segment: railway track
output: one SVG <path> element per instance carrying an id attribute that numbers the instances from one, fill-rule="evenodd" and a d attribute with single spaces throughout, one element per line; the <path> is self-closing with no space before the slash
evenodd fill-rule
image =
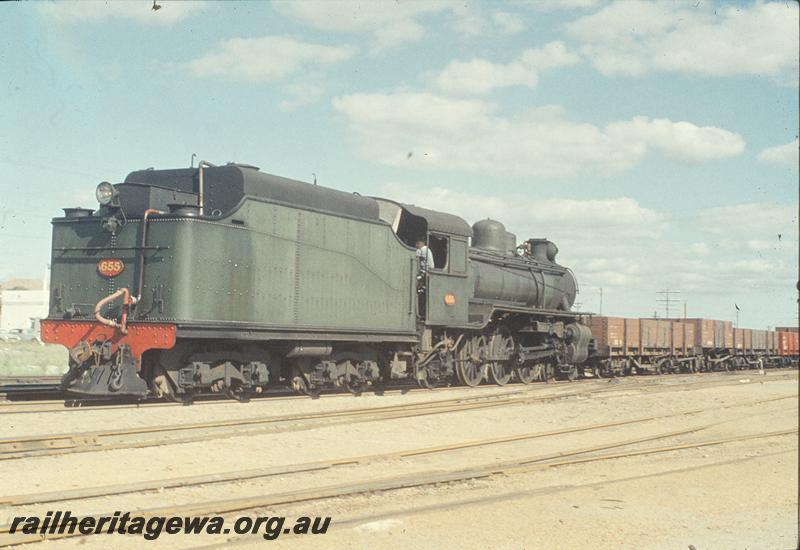
<path id="1" fill-rule="evenodd" d="M 0 414 L 21 414 L 55 412 L 101 410 L 125 408 L 178 407 L 184 404 L 158 399 L 150 399 L 135 401 L 114 402 L 109 400 L 75 399 L 48 399 L 57 396 L 64 396 L 57 385 L 49 385 L 34 399 L 26 399 L 27 388 L 34 388 L 40 384 L 27 382 L 20 385 L 20 389 L 13 399 L 0 400 Z M 559 385 L 581 384 L 613 380 L 678 380 L 683 376 L 699 377 L 719 375 L 723 373 L 697 373 L 693 374 L 673 375 L 669 374 L 640 377 L 609 379 L 588 378 L 577 381 L 552 381 L 545 384 L 536 384 L 530 387 L 551 387 Z M 290 390 L 274 390 L 266 394 L 254 396 L 254 400 L 268 399 L 273 400 L 309 399 Z M 224 396 L 208 395 L 197 398 L 193 405 L 226 404 L 234 402 Z M 401 385 L 383 390 L 381 394 L 390 394 L 426 391 L 414 385 Z M 343 390 L 339 392 L 325 392 L 321 398 L 340 397 L 352 397 L 351 393 Z M 734 376 L 757 375 L 759 371 L 745 370 L 725 373 Z M 449 386 L 435 389 L 438 392 L 465 390 L 464 386 Z M 470 389 L 470 391 L 497 390 L 496 386 L 487 385 Z M 785 374 L 780 371 L 770 371 L 770 376 Z M 0 397 L 4 389 L 0 386 Z M 525 387 L 517 385 L 510 387 Z"/>
<path id="2" fill-rule="evenodd" d="M 557 392 L 540 395 L 530 395 L 530 390 L 522 389 L 506 393 L 463 397 L 389 406 L 363 408 L 340 411 L 323 411 L 303 414 L 231 419 L 209 422 L 155 426 L 65 434 L 42 435 L 0 439 L 0 460 L 127 448 L 138 448 L 168 444 L 183 443 L 274 432 L 297 431 L 346 423 L 368 422 L 469 410 L 522 403 L 560 399 L 588 394 L 593 390 Z M 153 438 L 141 440 L 142 435 Z M 595 392 L 605 388 L 595 388 Z"/>
<path id="3" fill-rule="evenodd" d="M 16 382 L 12 384 L 5 384 L 0 387 L 0 403 L 28 402 L 47 401 L 64 396 L 63 392 L 60 387 L 60 384 L 43 382 Z"/>
<path id="4" fill-rule="evenodd" d="M 575 483 L 552 485 L 518 491 L 500 493 L 489 496 L 449 499 L 445 502 L 410 508 L 396 508 L 386 511 L 358 515 L 340 516 L 330 527 L 335 530 L 348 529 L 385 520 L 396 521 L 400 518 L 419 516 L 444 511 L 452 512 L 459 509 L 477 505 L 496 504 L 538 496 L 545 498 L 559 493 L 591 488 L 602 489 L 614 485 L 633 481 L 640 482 L 659 477 L 690 474 L 702 470 L 738 464 L 763 458 L 777 457 L 794 451 L 782 450 L 774 452 L 710 462 L 700 465 L 659 471 L 650 473 L 620 477 L 585 483 Z M 232 538 L 227 538 L 224 543 L 225 548 L 247 544 L 253 545 L 252 535 L 238 535 Z M 222 548 L 221 543 L 193 547 L 196 550 L 209 550 Z"/>
<path id="5" fill-rule="evenodd" d="M 61 434 L 26 436 L 0 439 L 0 460 L 8 460 L 119 449 L 141 448 L 170 444 L 189 443 L 207 440 L 292 431 L 298 431 L 337 425 L 397 419 L 482 409 L 493 407 L 518 405 L 572 398 L 590 398 L 622 396 L 629 392 L 679 391 L 689 386 L 695 389 L 722 385 L 741 384 L 743 379 L 702 380 L 680 385 L 659 385 L 657 379 L 646 383 L 631 378 L 629 383 L 621 381 L 617 384 L 600 384 L 589 388 L 569 390 L 563 386 L 554 388 L 556 391 L 540 395 L 531 386 L 523 386 L 518 390 L 500 394 L 480 395 L 388 406 L 353 409 L 341 411 L 326 411 L 289 415 L 230 419 L 208 422 L 151 426 Z M 783 377 L 773 376 L 773 380 L 796 376 L 792 374 Z M 744 379 L 751 384 L 753 379 Z"/>
<path id="6" fill-rule="evenodd" d="M 469 441 L 458 443 L 328 460 L 314 461 L 295 465 L 243 470 L 213 474 L 189 476 L 137 483 L 0 497 L 0 505 L 19 506 L 29 504 L 39 504 L 126 494 L 230 482 L 236 482 L 274 476 L 286 475 L 330 469 L 343 466 L 362 465 L 378 461 L 395 460 L 529 440 L 547 437 L 639 424 L 677 417 L 694 415 L 721 410 L 762 404 L 797 398 L 795 394 L 764 399 L 747 401 L 707 408 L 692 409 L 661 415 L 640 417 L 596 424 L 570 427 L 547 431 Z M 670 435 L 681 435 L 731 421 L 726 420 L 703 426 L 685 429 L 658 435 L 655 439 L 662 439 Z M 654 436 L 645 436 L 644 438 L 608 444 L 604 448 L 640 443 L 652 440 Z M 559 457 L 569 453 L 557 453 Z"/>
<path id="7" fill-rule="evenodd" d="M 19 414 L 76 411 L 88 411 L 135 408 L 184 407 L 181 403 L 159 399 L 128 402 L 112 402 L 97 400 L 0 401 L 0 414 Z M 300 395 L 290 390 L 276 390 L 268 394 L 253 397 L 253 401 L 259 401 L 263 399 L 279 401 L 288 400 L 309 400 L 308 396 Z M 432 390 L 420 388 L 416 385 L 403 385 L 380 391 L 380 395 L 394 395 L 410 393 L 428 393 Z M 215 396 L 209 395 L 198 399 L 191 405 L 214 405 L 239 403 L 224 396 Z M 345 390 L 333 392 L 327 392 L 321 395 L 318 399 L 343 398 L 354 398 L 353 394 Z M 554 381 L 538 386 L 530 386 L 537 388 L 550 388 L 560 386 L 568 386 L 574 383 L 566 381 Z M 475 392 L 492 392 L 501 388 L 487 385 L 468 390 Z M 435 392 L 445 393 L 452 391 L 467 390 L 462 386 L 436 388 Z M 506 391 L 510 390 L 514 392 L 526 391 L 529 387 L 518 385 L 511 385 Z M 587 383 L 598 379 L 586 379 Z"/>
<path id="8" fill-rule="evenodd" d="M 276 493 L 202 502 L 140 510 L 135 513 L 146 517 L 161 516 L 220 515 L 267 507 L 310 502 L 340 497 L 488 478 L 499 474 L 512 475 L 543 469 L 631 457 L 651 455 L 759 439 L 784 437 L 797 434 L 797 428 L 727 437 L 711 437 L 646 448 L 636 447 L 654 441 L 679 438 L 702 432 L 714 426 L 738 420 L 734 418 L 680 429 L 551 453 L 535 455 L 450 471 L 430 470 L 411 474 Z M 716 410 L 771 402 L 797 397 L 789 395 L 667 414 L 507 437 L 464 442 L 455 444 L 301 464 L 284 467 L 234 472 L 205 476 L 196 476 L 142 483 L 9 497 L 0 503 L 15 506 L 36 503 L 46 503 L 215 483 L 234 482 L 272 475 L 288 475 L 349 465 L 363 464 L 380 460 L 396 460 L 544 437 L 608 428 L 680 416 L 711 412 Z M 42 541 L 39 535 L 10 534 L 7 525 L 0 529 L 0 543 L 7 546 Z M 76 536 L 66 533 L 46 537 L 57 538 Z M 104 513 L 91 516 L 112 515 Z"/>
<path id="9" fill-rule="evenodd" d="M 60 382 L 62 375 L 50 375 L 32 376 L 26 375 L 28 376 L 0 376 L 0 387 L 12 384 L 26 384 L 33 383 L 44 384 L 48 383 L 52 384 Z"/>

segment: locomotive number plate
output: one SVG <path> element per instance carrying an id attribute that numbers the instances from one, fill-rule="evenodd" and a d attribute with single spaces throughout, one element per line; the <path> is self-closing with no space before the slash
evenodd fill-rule
<path id="1" fill-rule="evenodd" d="M 112 258 L 110 259 L 103 259 L 99 260 L 97 267 L 99 274 L 104 277 L 111 278 L 118 276 L 125 269 L 124 262 L 120 259 Z"/>

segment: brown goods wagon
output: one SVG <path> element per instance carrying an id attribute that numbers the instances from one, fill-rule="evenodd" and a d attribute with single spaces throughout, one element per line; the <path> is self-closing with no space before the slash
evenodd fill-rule
<path id="1" fill-rule="evenodd" d="M 700 348 L 696 339 L 696 324 L 691 321 L 683 321 L 684 333 L 684 339 L 687 355 L 692 355 L 700 352 Z"/>
<path id="2" fill-rule="evenodd" d="M 773 355 L 777 353 L 777 348 L 776 331 L 766 331 L 767 346 L 767 350 L 770 355 Z"/>
<path id="3" fill-rule="evenodd" d="M 625 330 L 625 326 L 624 319 L 619 317 L 613 317 L 593 316 L 589 322 L 589 326 L 595 339 L 597 349 L 605 353 L 614 354 L 618 354 L 623 353 Z"/>
<path id="4" fill-rule="evenodd" d="M 776 332 L 778 344 L 778 354 L 782 356 L 786 356 L 791 355 L 792 343 L 792 333 L 787 331 L 780 330 Z"/>
<path id="5" fill-rule="evenodd" d="M 640 339 L 641 353 L 644 354 L 652 353 L 657 347 L 658 322 L 654 319 L 639 319 L 640 331 Z"/>
<path id="6" fill-rule="evenodd" d="M 734 328 L 734 349 L 736 353 L 744 353 L 744 330 L 739 328 Z"/>
<path id="7" fill-rule="evenodd" d="M 728 321 L 723 321 L 715 320 L 713 322 L 714 326 L 713 330 L 714 334 L 714 347 L 718 349 L 732 347 L 733 342 L 732 341 L 733 336 L 732 331 L 732 323 Z M 730 328 L 730 334 L 728 339 L 728 332 Z"/>
<path id="8" fill-rule="evenodd" d="M 678 321 L 671 321 L 671 352 L 674 354 L 679 354 L 681 355 L 685 353 L 685 326 L 689 324 Z"/>
<path id="9" fill-rule="evenodd" d="M 640 324 L 639 319 L 624 319 L 625 330 L 624 353 L 630 355 L 635 355 L 640 353 Z"/>
<path id="10" fill-rule="evenodd" d="M 704 348 L 715 348 L 715 320 L 705 320 L 705 318 L 702 322 L 702 332 L 701 336 L 703 343 Z"/>
<path id="11" fill-rule="evenodd" d="M 700 319 L 694 318 L 696 319 L 686 319 L 683 321 L 693 325 L 694 329 L 694 338 L 695 346 L 699 348 L 714 348 L 714 320 Z"/>
<path id="12" fill-rule="evenodd" d="M 752 348 L 754 351 L 762 353 L 767 351 L 767 339 L 765 330 L 752 329 Z"/>
<path id="13" fill-rule="evenodd" d="M 672 346 L 672 321 L 668 320 L 657 320 L 657 348 L 664 350 L 670 350 Z"/>
<path id="14" fill-rule="evenodd" d="M 663 353 L 669 351 L 671 344 L 671 323 L 669 320 L 651 319 L 640 319 L 640 338 L 642 354 L 653 353 Z"/>
<path id="15" fill-rule="evenodd" d="M 721 347 L 728 349 L 733 349 L 733 323 L 730 321 L 723 321 L 723 342 Z"/>
<path id="16" fill-rule="evenodd" d="M 753 347 L 753 331 L 750 329 L 742 329 L 744 333 L 743 337 L 744 345 L 744 352 L 747 354 L 752 353 Z"/>
<path id="17" fill-rule="evenodd" d="M 796 332 L 789 332 L 790 340 L 790 356 L 796 356 L 800 355 L 800 333 Z"/>

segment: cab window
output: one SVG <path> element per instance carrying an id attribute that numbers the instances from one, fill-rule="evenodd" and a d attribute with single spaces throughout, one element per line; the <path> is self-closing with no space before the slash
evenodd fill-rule
<path id="1" fill-rule="evenodd" d="M 467 244 L 465 240 L 452 239 L 450 243 L 450 256 L 449 260 L 451 273 L 462 274 L 466 273 L 467 269 Z"/>
<path id="2" fill-rule="evenodd" d="M 429 234 L 428 246 L 434 258 L 434 269 L 446 270 L 448 266 L 448 249 L 449 239 L 445 236 Z"/>

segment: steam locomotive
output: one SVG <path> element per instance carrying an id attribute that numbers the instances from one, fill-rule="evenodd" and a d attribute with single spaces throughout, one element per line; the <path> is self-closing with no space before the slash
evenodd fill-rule
<path id="1" fill-rule="evenodd" d="M 132 171 L 121 184 L 101 183 L 96 187 L 97 209 L 69 208 L 53 222 L 50 310 L 41 324 L 42 340 L 69 348 L 69 369 L 61 382 L 66 391 L 80 396 L 160 396 L 186 402 L 201 393 L 220 392 L 241 401 L 270 387 L 287 385 L 312 395 L 328 387 L 344 387 L 355 393 L 397 379 L 410 379 L 425 387 L 458 382 L 472 387 L 486 380 L 502 386 L 514 378 L 524 384 L 557 376 L 574 377 L 589 353 L 591 333 L 572 310 L 577 284 L 572 271 L 556 263 L 557 247 L 547 239 L 528 239 L 521 243 L 496 220 L 482 220 L 470 227 L 461 217 L 387 199 L 366 197 L 263 173 L 257 167 L 241 164 L 214 165 L 204 161 L 195 168 Z M 428 244 L 434 265 L 420 265 L 414 245 L 419 239 Z"/>

